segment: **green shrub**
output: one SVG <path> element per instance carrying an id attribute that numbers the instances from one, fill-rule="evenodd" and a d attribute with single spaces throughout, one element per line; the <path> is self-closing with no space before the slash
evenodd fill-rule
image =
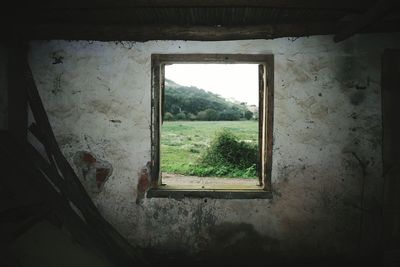
<path id="1" fill-rule="evenodd" d="M 169 113 L 171 112 L 166 112 L 164 115 L 164 120 L 167 121 L 172 121 L 174 118 L 173 114 Z"/>
<path id="2" fill-rule="evenodd" d="M 190 119 L 188 120 L 193 121 L 197 119 L 196 115 L 192 114 L 193 113 L 188 113 L 187 115 L 187 119 Z"/>
<path id="3" fill-rule="evenodd" d="M 257 145 L 241 141 L 231 132 L 225 129 L 216 134 L 210 145 L 200 159 L 200 165 L 203 166 L 212 167 L 213 171 L 212 175 L 220 176 L 224 176 L 230 173 L 238 173 L 238 177 L 249 176 L 257 176 L 258 156 L 258 149 Z M 207 171 L 211 171 L 210 167 Z"/>
<path id="4" fill-rule="evenodd" d="M 191 148 L 188 150 L 192 153 L 199 153 L 201 152 L 197 149 L 192 147 L 193 148 Z"/>
<path id="5" fill-rule="evenodd" d="M 177 114 L 174 116 L 175 121 L 176 120 L 185 120 L 186 118 L 186 114 L 183 112 L 181 112 Z"/>

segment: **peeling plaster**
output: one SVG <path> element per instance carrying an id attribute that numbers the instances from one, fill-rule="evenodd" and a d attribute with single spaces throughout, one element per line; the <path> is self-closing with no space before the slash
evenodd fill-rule
<path id="1" fill-rule="evenodd" d="M 78 172 L 78 177 L 85 188 L 90 194 L 97 194 L 101 192 L 105 184 L 112 173 L 113 169 L 110 163 L 104 160 L 100 160 L 93 155 L 89 152 L 85 151 L 78 151 L 74 156 L 73 161 Z"/>

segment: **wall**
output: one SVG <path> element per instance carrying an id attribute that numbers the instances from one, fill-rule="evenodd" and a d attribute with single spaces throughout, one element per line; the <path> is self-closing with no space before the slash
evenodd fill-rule
<path id="1" fill-rule="evenodd" d="M 5 155 L 9 155 L 1 146 L 1 165 L 2 169 L 0 186 L 1 204 L 1 211 L 0 230 L 1 241 L 0 266 L 27 266 L 31 267 L 38 266 L 70 266 L 83 267 L 90 266 L 107 267 L 112 266 L 103 256 L 91 248 L 88 248 L 78 243 L 71 237 L 70 233 L 61 227 L 56 227 L 53 219 L 52 224 L 45 220 L 47 219 L 51 220 L 51 216 L 45 215 L 43 220 L 37 220 L 37 215 L 26 213 L 27 203 L 33 200 L 32 195 L 36 195 L 30 191 L 28 193 L 25 186 L 20 187 L 22 194 L 16 194 L 12 187 L 7 181 L 9 177 L 20 178 L 17 173 L 8 171 L 19 164 L 9 166 L 9 162 L 3 161 Z M 11 53 L 15 47 L 11 48 L 10 43 L 0 43 L 0 130 L 9 130 L 8 117 L 9 113 L 8 106 L 8 92 L 11 82 L 9 58 L 12 58 Z M 33 206 L 37 206 L 37 203 L 32 203 Z M 31 219 L 25 220 L 28 216 Z M 14 96 L 18 96 L 17 92 Z"/>
<path id="2" fill-rule="evenodd" d="M 385 262 L 395 265 L 400 263 L 400 171 L 400 142 L 398 138 L 400 135 L 400 128 L 398 122 L 398 115 L 400 112 L 400 107 L 398 104 L 400 97 L 400 91 L 398 90 L 400 82 L 400 49 L 395 50 L 387 49 L 382 58 L 382 108 L 383 130 L 382 157 L 383 157 L 384 189 L 383 212 L 383 230 L 385 254 Z"/>
<path id="3" fill-rule="evenodd" d="M 55 226 L 44 220 L 35 224 L 28 229 L 15 240 L 9 244 L 9 247 L 5 248 L 5 252 L 0 260 L 1 266 L 38 267 L 68 267 L 72 266 L 77 267 L 85 267 L 89 266 L 108 267 L 114 266 L 101 256 L 92 250 L 76 242 L 67 231 Z"/>
<path id="4" fill-rule="evenodd" d="M 333 43 L 332 36 L 320 36 L 305 38 L 215 42 L 154 41 L 143 43 L 123 42 L 55 41 L 36 41 L 31 43 L 30 63 L 41 95 L 60 146 L 82 180 L 102 214 L 132 243 L 154 253 L 164 253 L 170 257 L 174 255 L 214 259 L 218 256 L 230 256 L 232 260 L 258 258 L 281 261 L 314 261 L 330 259 L 355 259 L 362 256 L 368 260 L 378 256 L 376 252 L 380 245 L 382 191 L 380 61 L 384 48 L 400 46 L 400 34 L 359 35 L 339 44 Z M 273 169 L 273 199 L 267 200 L 144 199 L 136 203 L 138 179 L 150 158 L 150 57 L 152 53 L 272 53 L 275 57 L 275 91 Z"/>
<path id="5" fill-rule="evenodd" d="M 7 49 L 5 45 L 1 43 L 0 44 L 0 129 L 7 129 L 7 120 L 8 112 L 7 114 L 8 104 L 8 97 L 7 90 L 8 86 L 7 79 L 7 65 L 8 61 L 7 56 Z"/>

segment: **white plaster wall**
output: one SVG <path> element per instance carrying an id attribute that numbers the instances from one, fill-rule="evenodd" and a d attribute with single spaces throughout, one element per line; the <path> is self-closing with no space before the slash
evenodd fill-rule
<path id="1" fill-rule="evenodd" d="M 101 192 L 92 198 L 104 216 L 135 245 L 148 248 L 160 248 L 194 253 L 220 246 L 217 232 L 221 225 L 234 233 L 254 231 L 263 245 L 252 250 L 281 257 L 304 258 L 356 256 L 359 251 L 373 251 L 379 244 L 379 211 L 382 185 L 381 164 L 380 58 L 385 48 L 400 47 L 400 34 L 359 35 L 339 44 L 333 43 L 332 36 L 320 36 L 294 39 L 256 40 L 213 42 L 157 41 L 142 43 L 127 42 L 37 41 L 31 43 L 30 61 L 36 82 L 60 146 L 72 165 L 74 153 L 85 149 L 113 166 L 113 173 Z M 186 199 L 182 200 L 162 199 L 145 199 L 139 204 L 135 203 L 139 172 L 150 159 L 150 70 L 152 53 L 226 53 L 275 54 L 275 98 L 274 121 L 273 182 L 274 197 L 270 200 L 218 200 Z M 362 169 L 355 155 L 366 165 L 364 215 L 360 212 L 362 178 Z M 61 58 L 63 63 L 56 64 L 55 58 Z M 121 120 L 115 124 L 109 120 Z"/>

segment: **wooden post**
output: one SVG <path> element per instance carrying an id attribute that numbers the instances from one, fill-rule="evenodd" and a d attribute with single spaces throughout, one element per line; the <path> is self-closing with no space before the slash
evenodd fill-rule
<path id="1" fill-rule="evenodd" d="M 264 89 L 265 85 L 264 80 L 264 75 L 265 69 L 264 71 L 265 66 L 263 64 L 259 64 L 258 68 L 259 90 L 259 97 L 258 118 L 258 138 L 259 160 L 258 172 L 259 178 L 259 186 L 263 186 L 264 175 L 264 171 L 265 167 L 263 163 L 264 157 L 264 147 L 265 145 L 263 140 L 264 122 L 263 123 L 264 117 Z"/>

